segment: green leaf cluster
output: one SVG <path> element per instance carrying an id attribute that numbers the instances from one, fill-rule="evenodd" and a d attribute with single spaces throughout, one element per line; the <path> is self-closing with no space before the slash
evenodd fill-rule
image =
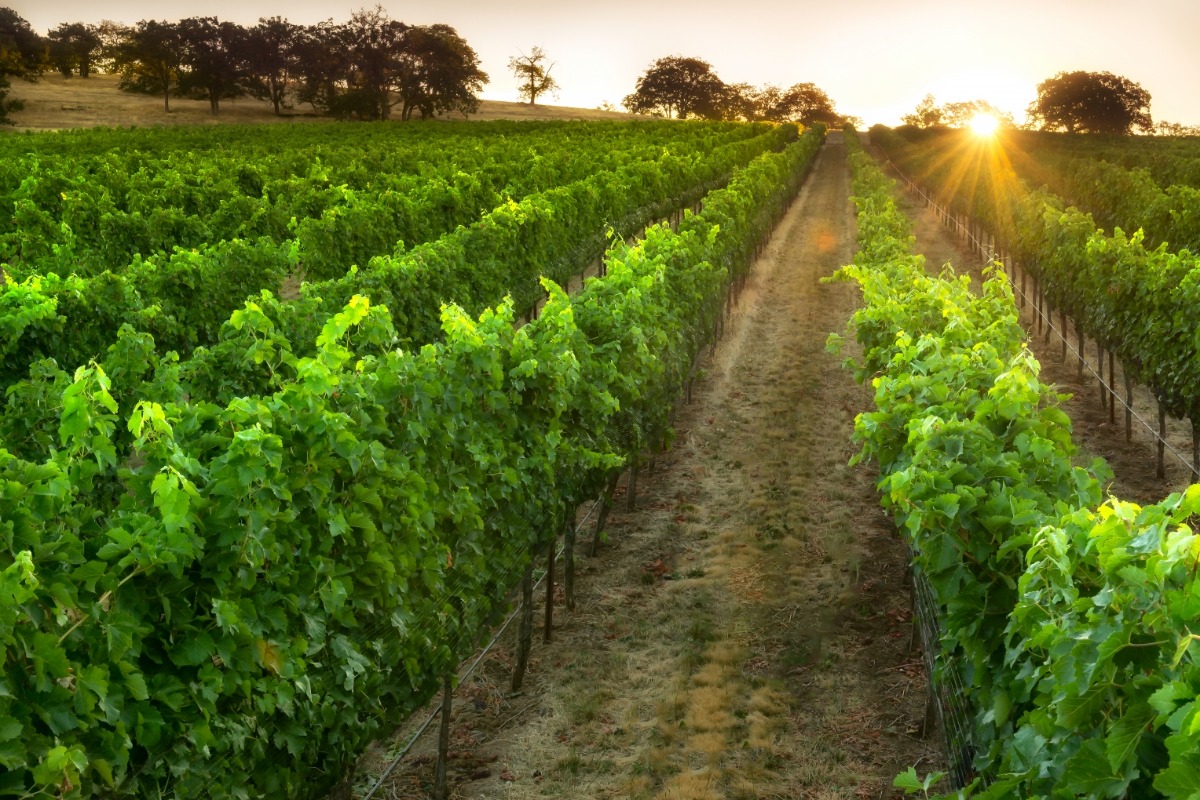
<path id="1" fill-rule="evenodd" d="M 1015 142 L 1028 157 L 1014 163 L 1025 182 L 1034 186 L 1046 186 L 1059 197 L 1071 198 L 1071 202 L 1091 214 L 1099 226 L 1110 232 L 1117 228 L 1129 231 L 1141 229 L 1151 244 L 1169 243 L 1172 250 L 1200 251 L 1200 160 L 1194 142 L 1158 137 L 1078 137 L 1024 133 Z"/>

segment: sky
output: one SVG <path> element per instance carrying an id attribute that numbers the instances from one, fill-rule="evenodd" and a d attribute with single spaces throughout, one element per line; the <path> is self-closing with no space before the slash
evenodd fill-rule
<path id="1" fill-rule="evenodd" d="M 867 124 L 896 124 L 930 92 L 939 103 L 982 99 L 1022 120 L 1039 82 L 1065 70 L 1108 71 L 1135 81 L 1152 95 L 1152 119 L 1200 126 L 1200 48 L 1193 43 L 1200 28 L 1200 0 L 853 0 L 839 3 L 828 0 L 622 0 L 586 3 L 567 0 L 384 0 L 381 4 L 392 18 L 412 24 L 444 23 L 453 26 L 477 52 L 491 80 L 481 95 L 486 99 L 517 100 L 516 81 L 506 67 L 509 58 L 539 45 L 555 63 L 552 74 L 562 87 L 558 97 L 544 102 L 589 108 L 620 103 L 654 59 L 669 55 L 696 56 L 709 62 L 724 82 L 787 86 L 809 81 L 827 92 L 841 113 L 859 117 Z M 113 20 L 120 22 L 210 15 L 250 26 L 260 17 L 279 16 L 304 25 L 331 18 L 341 22 L 372 0 L 103 0 L 3 0 L 42 33 L 63 22 Z"/>

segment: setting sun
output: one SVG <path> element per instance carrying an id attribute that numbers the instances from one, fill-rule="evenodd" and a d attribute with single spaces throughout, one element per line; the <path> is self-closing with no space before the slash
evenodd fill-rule
<path id="1" fill-rule="evenodd" d="M 981 112 L 973 116 L 968 124 L 975 135 L 982 137 L 989 137 L 994 135 L 1000 124 L 999 118 L 989 113 Z"/>

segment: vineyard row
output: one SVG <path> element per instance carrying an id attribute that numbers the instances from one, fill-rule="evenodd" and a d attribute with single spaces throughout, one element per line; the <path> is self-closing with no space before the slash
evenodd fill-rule
<path id="1" fill-rule="evenodd" d="M 850 326 L 865 352 L 855 374 L 874 385 L 876 410 L 858 416 L 855 435 L 863 448 L 859 458 L 878 461 L 882 500 L 913 549 L 915 565 L 931 584 L 940 612 L 939 684 L 951 669 L 960 674 L 975 726 L 967 755 L 977 775 L 956 797 L 995 798 L 1194 798 L 1200 774 L 1200 649 L 1190 627 L 1200 609 L 1200 539 L 1187 524 L 1200 509 L 1200 486 L 1145 508 L 1103 495 L 1108 468 L 1099 460 L 1086 469 L 1075 465 L 1070 421 L 1057 405 L 1056 393 L 1038 380 L 1039 365 L 1027 351 L 1007 275 L 995 268 L 975 295 L 967 277 L 927 275 L 923 258 L 912 254 L 911 224 L 893 204 L 893 184 L 865 153 L 852 155 L 861 251 L 839 277 L 859 282 L 865 302 Z"/>
<path id="2" fill-rule="evenodd" d="M 1186 251 L 1171 253 L 1163 247 L 1147 248 L 1139 231 L 1128 237 L 1118 232 L 1111 236 L 1098 229 L 1091 216 L 1043 191 L 1029 191 L 1010 175 L 982 170 L 972 189 L 950 178 L 961 164 L 950 158 L 940 167 L 934 167 L 935 151 L 911 147 L 879 130 L 876 140 L 905 171 L 929 181 L 945 206 L 973 218 L 994 235 L 1000 249 L 1011 254 L 1023 270 L 1034 276 L 1048 303 L 1074 320 L 1078 331 L 1118 358 L 1131 381 L 1148 387 L 1165 413 L 1192 421 L 1195 449 L 1200 452 L 1200 331 L 1194 321 L 1195 308 L 1200 307 L 1200 267 L 1195 256 Z"/>
<path id="3" fill-rule="evenodd" d="M 99 356 L 116 341 L 121 327 L 128 323 L 153 336 L 161 353 L 173 351 L 187 358 L 197 347 L 221 347 L 224 322 L 247 298 L 278 289 L 288 277 L 307 277 L 302 296 L 291 303 L 265 297 L 262 302 L 275 308 L 276 322 L 293 334 L 293 340 L 313 341 L 322 324 L 356 294 L 369 294 L 375 302 L 388 305 L 400 335 L 412 347 L 438 336 L 438 307 L 443 302 L 457 302 L 474 314 L 511 295 L 522 313 L 540 297 L 539 279 L 543 274 L 563 284 L 597 256 L 605 226 L 620 226 L 613 234 L 624 236 L 692 201 L 760 153 L 779 148 L 797 135 L 795 126 L 779 126 L 758 136 L 715 147 L 698 157 L 665 155 L 506 202 L 434 240 L 388 256 L 395 243 L 392 227 L 378 217 L 391 214 L 389 203 L 339 211 L 323 229 L 324 241 L 337 248 L 361 246 L 384 253 L 347 272 L 343 256 L 304 256 L 295 240 L 234 239 L 144 260 L 140 259 L 120 273 L 105 272 L 93 277 L 39 275 L 0 288 L 0 386 L 24 379 L 38 359 L 50 358 L 66 371 Z M 332 265 L 325 281 L 308 271 L 318 263 Z M 239 357 L 225 352 L 220 360 Z"/>

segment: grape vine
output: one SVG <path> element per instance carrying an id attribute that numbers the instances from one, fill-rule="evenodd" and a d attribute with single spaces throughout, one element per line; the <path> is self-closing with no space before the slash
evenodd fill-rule
<path id="1" fill-rule="evenodd" d="M 928 576 L 941 609 L 941 668 L 961 669 L 975 716 L 975 781 L 954 798 L 1196 798 L 1200 779 L 1200 648 L 1193 632 L 1200 593 L 1200 539 L 1188 525 L 1200 508 L 1200 486 L 1144 508 L 1102 495 L 1107 466 L 1097 460 L 1086 469 L 1074 464 L 1069 420 L 1058 407 L 1056 394 L 1038 381 L 1038 364 L 1026 350 L 1006 275 L 994 269 L 977 295 L 965 277 L 927 275 L 922 257 L 911 254 L 910 226 L 891 201 L 891 181 L 861 152 L 853 155 L 861 253 L 839 276 L 859 282 L 865 301 L 851 325 L 865 353 L 855 373 L 874 384 L 876 410 L 859 416 L 855 426 L 863 458 L 878 460 L 882 500 L 913 547 L 917 566 Z"/>

